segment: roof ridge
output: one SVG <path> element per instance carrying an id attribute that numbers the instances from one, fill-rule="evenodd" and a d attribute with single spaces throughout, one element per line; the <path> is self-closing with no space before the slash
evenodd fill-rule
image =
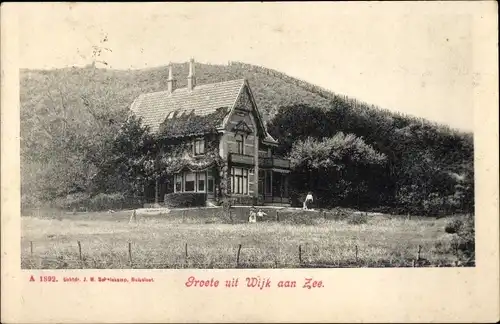
<path id="1" fill-rule="evenodd" d="M 233 83 L 239 82 L 243 82 L 247 79 L 243 78 L 238 78 L 240 79 L 234 79 L 225 81 L 209 83 L 197 85 L 193 88 L 193 92 L 194 91 L 201 88 L 202 89 L 207 87 L 210 86 L 235 82 Z M 152 95 L 157 94 L 168 93 L 168 90 L 161 90 L 163 91 L 146 92 L 139 94 L 139 95 L 136 99 L 140 96 Z M 187 87 L 177 88 L 173 91 L 174 95 L 176 91 L 180 90 L 187 89 Z"/>

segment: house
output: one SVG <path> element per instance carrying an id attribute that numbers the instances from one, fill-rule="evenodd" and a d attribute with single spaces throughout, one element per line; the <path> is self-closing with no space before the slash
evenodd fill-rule
<path id="1" fill-rule="evenodd" d="M 249 84 L 245 79 L 241 79 L 209 84 L 196 84 L 195 61 L 191 59 L 189 63 L 189 74 L 187 78 L 187 87 L 177 89 L 171 64 L 168 71 L 167 87 L 166 91 L 142 94 L 133 102 L 131 109 L 154 134 L 160 147 L 157 159 L 161 169 L 166 171 L 145 189 L 145 195 L 151 203 L 160 204 L 164 202 L 164 197 L 171 193 L 195 193 L 208 203 L 220 201 L 223 197 L 235 198 L 240 205 L 262 204 L 289 205 L 288 186 L 288 175 L 290 171 L 290 161 L 273 155 L 273 150 L 279 144 L 268 132 L 253 96 Z"/>

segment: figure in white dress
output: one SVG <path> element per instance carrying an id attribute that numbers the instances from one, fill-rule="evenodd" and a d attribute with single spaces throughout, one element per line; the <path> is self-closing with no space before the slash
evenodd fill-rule
<path id="1" fill-rule="evenodd" d="M 311 206 L 313 201 L 313 197 L 312 192 L 308 192 L 308 193 L 303 204 L 303 209 L 311 209 Z"/>
<path id="2" fill-rule="evenodd" d="M 250 210 L 249 219 L 249 223 L 256 223 L 257 214 L 256 213 L 254 208 L 251 208 Z"/>

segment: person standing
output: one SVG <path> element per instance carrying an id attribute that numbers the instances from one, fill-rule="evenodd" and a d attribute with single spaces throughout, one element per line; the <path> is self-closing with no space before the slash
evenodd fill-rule
<path id="1" fill-rule="evenodd" d="M 309 191 L 305 199 L 304 204 L 304 209 L 311 209 L 313 201 L 313 196 L 311 191 Z"/>

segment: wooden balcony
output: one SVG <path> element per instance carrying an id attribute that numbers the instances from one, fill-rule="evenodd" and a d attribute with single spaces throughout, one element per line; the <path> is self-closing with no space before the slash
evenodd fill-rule
<path id="1" fill-rule="evenodd" d="M 259 167 L 264 168 L 276 168 L 290 170 L 290 160 L 280 158 L 272 157 L 259 157 Z M 230 158 L 231 163 L 237 164 L 248 165 L 254 165 L 254 156 L 231 153 Z"/>
<path id="2" fill-rule="evenodd" d="M 254 166 L 255 164 L 254 160 L 254 156 L 231 153 L 229 157 L 230 157 L 230 162 L 236 164 L 241 164 L 245 165 Z"/>
<path id="3" fill-rule="evenodd" d="M 280 158 L 272 157 L 268 157 L 266 158 L 259 158 L 259 167 L 266 168 L 271 168 L 290 169 L 290 160 Z"/>

